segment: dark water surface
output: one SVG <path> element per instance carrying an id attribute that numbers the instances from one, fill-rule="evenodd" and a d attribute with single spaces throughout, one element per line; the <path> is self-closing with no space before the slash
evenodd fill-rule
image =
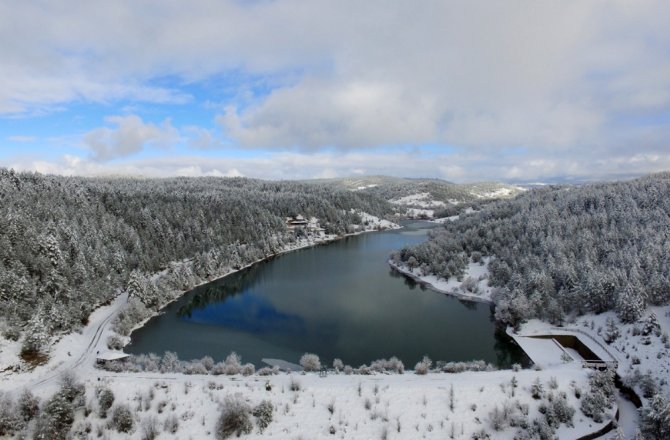
<path id="1" fill-rule="evenodd" d="M 243 361 L 261 365 L 261 358 L 277 358 L 296 363 L 304 352 L 315 352 L 329 365 L 336 356 L 354 367 L 376 359 L 397 356 L 410 368 L 425 354 L 434 360 L 457 361 L 480 359 L 505 367 L 521 359 L 521 353 L 504 334 L 497 334 L 489 305 L 465 302 L 425 289 L 391 270 L 386 261 L 393 250 L 424 241 L 431 224 L 426 222 L 407 222 L 404 229 L 349 237 L 333 243 L 289 253 L 194 289 L 164 309 L 164 313 L 154 318 L 131 335 L 132 343 L 125 350 L 130 353 L 176 351 L 182 359 L 200 358 L 208 354 L 218 361 L 234 350 L 241 355 Z"/>

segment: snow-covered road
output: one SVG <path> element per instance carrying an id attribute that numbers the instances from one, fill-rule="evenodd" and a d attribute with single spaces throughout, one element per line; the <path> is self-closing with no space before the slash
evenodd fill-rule
<path id="1" fill-rule="evenodd" d="M 110 327 L 114 318 L 128 300 L 127 293 L 122 293 L 113 300 L 111 304 L 99 308 L 91 314 L 88 325 L 78 333 L 73 333 L 65 336 L 56 343 L 49 354 L 49 362 L 45 365 L 37 367 L 32 371 L 22 374 L 13 374 L 0 379 L 0 390 L 24 387 L 28 388 L 32 391 L 40 394 L 49 392 L 56 388 L 60 376 L 67 371 L 72 371 L 78 376 L 85 376 L 94 374 L 94 365 L 96 353 L 107 349 L 106 342 L 106 337 L 111 331 Z"/>

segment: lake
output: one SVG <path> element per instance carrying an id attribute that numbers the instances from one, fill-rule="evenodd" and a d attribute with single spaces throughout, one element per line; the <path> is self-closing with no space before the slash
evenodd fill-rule
<path id="1" fill-rule="evenodd" d="M 489 304 L 462 301 L 427 289 L 391 270 L 387 262 L 389 255 L 395 250 L 424 241 L 433 223 L 408 220 L 403 229 L 363 234 L 342 239 L 332 243 L 287 253 L 194 289 L 166 307 L 161 315 L 154 317 L 143 327 L 132 333 L 126 352 L 137 354 L 176 351 L 182 359 L 200 358 L 208 354 L 219 362 L 233 350 L 242 356 L 242 361 L 262 366 L 261 358 L 274 358 L 296 363 L 304 352 L 316 353 L 329 366 L 336 357 L 355 367 L 380 358 L 399 357 L 409 369 L 426 354 L 433 360 L 462 361 L 481 359 L 505 368 L 521 360 L 523 355 L 505 334 L 497 331 Z"/>

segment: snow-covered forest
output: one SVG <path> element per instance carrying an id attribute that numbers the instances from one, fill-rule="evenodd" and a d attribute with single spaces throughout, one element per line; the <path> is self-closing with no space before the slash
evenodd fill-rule
<path id="1" fill-rule="evenodd" d="M 568 314 L 598 313 L 614 309 L 623 322 L 633 322 L 640 318 L 647 305 L 665 305 L 670 299 L 670 173 L 661 173 L 630 181 L 592 184 L 581 186 L 552 186 L 529 191 L 512 200 L 504 200 L 488 204 L 479 211 L 445 223 L 443 228 L 434 231 L 428 242 L 396 252 L 392 258 L 398 264 L 446 279 L 462 277 L 469 263 L 482 261 L 482 257 L 490 257 L 488 284 L 497 288 L 493 294 L 497 319 L 505 323 L 516 324 L 535 317 L 560 324 Z"/>
<path id="2" fill-rule="evenodd" d="M 359 212 L 381 217 L 391 213 L 391 205 L 377 196 L 325 184 L 286 182 L 268 182 L 241 178 L 101 179 L 49 176 L 0 169 L 0 318 L 2 335 L 11 340 L 23 339 L 24 355 L 37 354 L 49 335 L 69 332 L 84 325 L 92 311 L 111 300 L 123 289 L 137 294 L 150 274 L 162 272 L 163 289 L 154 289 L 145 299 L 149 306 L 159 306 L 162 300 L 156 297 L 166 290 L 187 289 L 196 278 L 201 280 L 276 253 L 300 239 L 304 230 L 286 228 L 286 217 L 299 215 L 318 218 L 325 234 L 341 235 L 352 231 L 352 226 L 366 222 Z M 189 263 L 176 266 L 168 263 L 185 260 Z"/>

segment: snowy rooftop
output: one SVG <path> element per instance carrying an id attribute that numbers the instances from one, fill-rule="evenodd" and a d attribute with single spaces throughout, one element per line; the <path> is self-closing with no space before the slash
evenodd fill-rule
<path id="1" fill-rule="evenodd" d="M 517 336 L 513 335 L 514 339 L 525 352 L 528 356 L 535 364 L 543 367 L 547 367 L 553 365 L 559 365 L 565 363 L 562 358 L 564 351 L 561 345 L 552 339 L 547 339 L 531 337 Z"/>
<path id="2" fill-rule="evenodd" d="M 273 367 L 276 367 L 283 371 L 289 371 L 298 372 L 303 371 L 303 368 L 299 365 L 286 361 L 279 359 L 275 359 L 265 358 L 261 361 Z"/>
<path id="3" fill-rule="evenodd" d="M 123 359 L 129 357 L 130 355 L 122 352 L 120 351 L 104 351 L 106 352 L 101 352 L 96 355 L 96 359 L 100 361 L 107 361 Z"/>

